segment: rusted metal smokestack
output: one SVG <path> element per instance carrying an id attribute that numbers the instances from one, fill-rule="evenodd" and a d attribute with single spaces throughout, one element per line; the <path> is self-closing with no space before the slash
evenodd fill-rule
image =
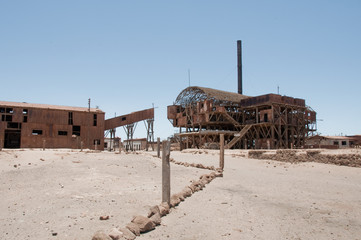
<path id="1" fill-rule="evenodd" d="M 242 44 L 241 40 L 238 40 L 237 43 L 237 60 L 238 78 L 238 92 L 239 94 L 243 94 L 242 83 Z"/>

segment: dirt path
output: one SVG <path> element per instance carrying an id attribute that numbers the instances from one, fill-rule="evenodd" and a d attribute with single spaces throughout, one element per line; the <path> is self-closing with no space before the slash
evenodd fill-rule
<path id="1" fill-rule="evenodd" d="M 195 194 L 185 202 L 180 204 L 173 212 L 162 219 L 162 226 L 138 239 L 182 239 L 186 240 L 197 239 L 217 240 L 222 239 L 361 239 L 361 169 L 316 163 L 307 163 L 295 164 L 270 161 L 262 161 L 236 157 L 231 157 L 229 153 L 226 157 L 226 165 L 223 178 L 217 178 L 202 191 Z M 188 159 L 195 154 L 179 154 L 173 152 L 172 156 L 176 159 Z M 217 155 L 208 154 L 212 162 L 217 162 Z"/>

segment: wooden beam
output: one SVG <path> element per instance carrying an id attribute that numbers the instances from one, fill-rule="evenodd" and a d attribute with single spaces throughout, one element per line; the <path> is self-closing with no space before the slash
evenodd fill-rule
<path id="1" fill-rule="evenodd" d="M 170 203 L 170 191 L 171 193 L 170 184 L 170 142 L 165 140 L 162 143 L 162 202 L 167 202 L 169 205 Z"/>
<path id="2" fill-rule="evenodd" d="M 220 134 L 220 167 L 223 171 L 224 167 L 224 134 Z"/>

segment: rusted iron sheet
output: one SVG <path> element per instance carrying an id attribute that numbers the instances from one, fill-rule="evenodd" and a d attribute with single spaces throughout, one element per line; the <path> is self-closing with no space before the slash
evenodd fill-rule
<path id="1" fill-rule="evenodd" d="M 314 111 L 306 111 L 307 116 L 309 121 L 314 122 L 316 122 L 316 112 Z"/>
<path id="2" fill-rule="evenodd" d="M 30 108 L 43 109 L 48 110 L 46 109 L 59 110 L 69 111 L 88 112 L 93 112 L 98 113 L 102 112 L 102 110 L 95 108 L 78 107 L 68 106 L 51 105 L 45 104 L 39 104 L 20 102 L 14 102 L 0 101 L 0 106 L 6 106 L 16 108 L 26 108 L 24 109 Z"/>
<path id="3" fill-rule="evenodd" d="M 251 97 L 246 99 L 242 99 L 241 102 L 241 106 L 245 107 L 258 105 L 261 104 L 272 103 L 276 103 L 294 105 L 305 107 L 305 100 L 303 99 L 296 98 L 274 94 L 267 94 L 265 95 L 258 96 L 254 97 Z"/>
<path id="4" fill-rule="evenodd" d="M 141 121 L 143 120 L 152 119 L 154 118 L 154 108 L 149 108 L 151 109 L 147 109 L 139 111 L 124 115 L 105 120 L 105 130 L 113 129 L 118 127 L 123 126 Z"/>
<path id="5" fill-rule="evenodd" d="M 168 119 L 175 119 L 177 116 L 178 111 L 177 110 L 181 107 L 177 105 L 169 105 L 171 106 L 167 106 L 167 113 Z"/>

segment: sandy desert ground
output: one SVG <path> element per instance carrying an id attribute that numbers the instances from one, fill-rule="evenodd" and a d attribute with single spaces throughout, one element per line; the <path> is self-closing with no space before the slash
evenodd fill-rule
<path id="1" fill-rule="evenodd" d="M 265 159 L 261 160 L 247 158 L 248 151 L 226 150 L 224 176 L 215 179 L 201 191 L 197 192 L 173 209 L 170 214 L 162 218 L 162 224 L 152 231 L 142 235 L 136 239 L 212 239 L 361 239 L 361 168 L 341 166 L 312 162 L 293 163 L 274 161 Z M 0 192 L 2 196 L 0 200 L 0 239 L 90 239 L 97 230 L 109 231 L 112 227 L 123 227 L 136 215 L 146 215 L 149 207 L 161 203 L 161 160 L 155 157 L 156 152 L 141 152 L 137 154 L 67 150 L 4 150 L 0 151 Z M 204 165 L 219 167 L 219 150 L 186 150 L 182 152 L 172 150 L 171 157 L 177 162 L 200 163 Z M 212 171 L 197 168 L 180 166 L 172 163 L 171 168 L 172 193 L 176 193 L 203 174 Z M 99 220 L 100 216 L 109 216 L 108 220 Z M 361 150 L 353 150 L 352 154 L 361 154 Z M 331 154 L 340 154 L 334 150 Z"/>

